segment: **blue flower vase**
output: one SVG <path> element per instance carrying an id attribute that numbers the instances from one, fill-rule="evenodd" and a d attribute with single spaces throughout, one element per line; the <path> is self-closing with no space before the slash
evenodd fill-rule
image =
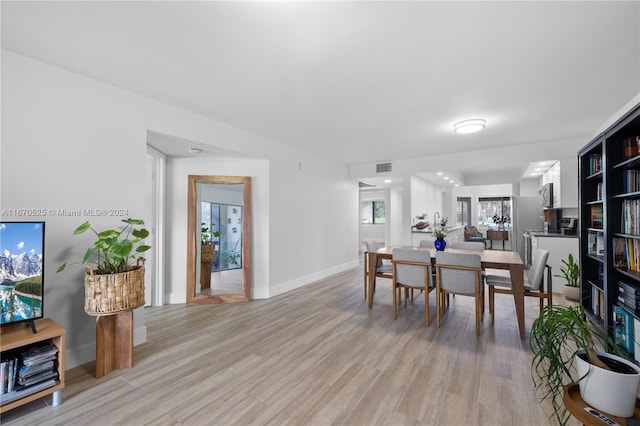
<path id="1" fill-rule="evenodd" d="M 444 239 L 440 238 L 439 238 L 434 241 L 434 245 L 437 251 L 444 251 L 446 247 L 446 242 Z"/>

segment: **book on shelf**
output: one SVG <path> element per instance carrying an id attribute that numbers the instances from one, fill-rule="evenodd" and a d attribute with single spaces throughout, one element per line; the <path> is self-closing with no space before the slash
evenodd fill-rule
<path id="1" fill-rule="evenodd" d="M 0 367 L 0 396 L 29 388 L 42 382 L 55 381 L 58 377 L 57 363 L 59 350 L 56 346 L 50 343 L 45 343 L 16 349 L 11 351 L 3 352 Z M 1 401 L 5 402 L 4 396 Z"/>
<path id="2" fill-rule="evenodd" d="M 634 353 L 634 317 L 624 308 L 618 305 L 613 305 L 613 317 L 614 335 L 615 343 L 630 354 Z"/>
<path id="3" fill-rule="evenodd" d="M 625 200 L 622 202 L 621 223 L 621 232 L 628 234 L 640 234 L 640 223 L 637 219 L 640 215 L 640 200 Z"/>
<path id="4" fill-rule="evenodd" d="M 621 269 L 625 269 L 629 271 L 640 271 L 640 240 L 633 238 L 627 238 L 617 237 L 612 239 L 612 243 L 614 252 L 614 266 Z"/>
<path id="5" fill-rule="evenodd" d="M 592 313 L 600 319 L 604 319 L 604 293 L 600 291 L 596 287 L 592 287 Z"/>
<path id="6" fill-rule="evenodd" d="M 589 160 L 589 169 L 590 175 L 596 174 L 602 170 L 602 157 L 601 153 L 595 153 L 590 155 Z"/>
<path id="7" fill-rule="evenodd" d="M 614 259 L 614 266 L 621 269 L 628 269 L 628 257 L 626 239 L 617 237 L 612 240 Z"/>
<path id="8" fill-rule="evenodd" d="M 619 291 L 627 295 L 631 296 L 640 300 L 640 287 L 638 287 L 632 284 L 624 282 L 625 281 L 619 281 L 618 283 Z"/>
<path id="9" fill-rule="evenodd" d="M 603 198 L 603 182 L 598 182 L 596 185 L 596 201 L 601 201 Z"/>
<path id="10" fill-rule="evenodd" d="M 640 320 L 634 317 L 633 319 L 634 329 L 634 358 L 636 362 L 640 363 Z"/>
<path id="11" fill-rule="evenodd" d="M 625 138 L 623 142 L 624 146 L 624 155 L 626 159 L 632 158 L 639 154 L 640 146 L 640 136 L 631 136 Z"/>
<path id="12" fill-rule="evenodd" d="M 622 176 L 622 184 L 623 192 L 627 193 L 640 191 L 640 170 L 632 169 L 623 171 Z"/>
<path id="13" fill-rule="evenodd" d="M 602 229 L 603 219 L 603 209 L 602 205 L 597 204 L 599 205 L 592 205 L 591 208 L 591 227 L 593 228 Z"/>

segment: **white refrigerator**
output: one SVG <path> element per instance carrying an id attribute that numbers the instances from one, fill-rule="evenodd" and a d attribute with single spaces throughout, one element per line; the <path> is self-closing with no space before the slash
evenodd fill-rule
<path id="1" fill-rule="evenodd" d="M 543 231 L 543 223 L 541 219 L 543 215 L 542 201 L 542 197 L 538 196 L 518 196 L 512 198 L 512 244 L 513 250 L 518 252 L 525 263 L 526 261 L 524 255 L 524 232 L 530 230 L 539 231 Z"/>

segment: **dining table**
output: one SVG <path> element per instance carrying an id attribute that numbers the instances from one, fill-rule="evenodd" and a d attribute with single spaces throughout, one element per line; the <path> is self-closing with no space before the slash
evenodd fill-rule
<path id="1" fill-rule="evenodd" d="M 512 284 L 512 289 L 519 332 L 521 339 L 525 339 L 524 310 L 524 264 L 518 252 L 510 251 L 478 250 L 445 248 L 445 251 L 453 253 L 462 253 L 479 254 L 481 258 L 481 265 L 483 269 L 500 269 L 509 271 Z M 375 284 L 377 259 L 392 259 L 393 248 L 421 250 L 429 250 L 431 254 L 431 261 L 435 266 L 435 258 L 436 250 L 421 247 L 405 246 L 397 246 L 387 246 L 380 248 L 376 251 L 372 251 L 368 252 L 369 259 L 368 260 L 369 268 L 368 279 L 368 306 L 370 310 L 373 306 L 373 300 Z"/>

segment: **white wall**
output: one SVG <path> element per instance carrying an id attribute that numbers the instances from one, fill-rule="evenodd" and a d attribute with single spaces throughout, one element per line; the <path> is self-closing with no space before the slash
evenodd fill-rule
<path id="1" fill-rule="evenodd" d="M 344 165 L 251 133 L 7 51 L 2 49 L 2 127 L 0 208 L 80 209 L 89 208 L 120 208 L 128 210 L 128 216 L 144 218 L 146 181 L 146 144 L 148 130 L 239 152 L 268 161 L 269 171 L 258 161 L 257 170 L 249 169 L 249 163 L 229 163 L 235 174 L 253 176 L 254 228 L 253 261 L 254 287 L 251 293 L 256 297 L 269 297 L 355 265 L 358 261 L 358 186 L 348 175 L 348 168 Z M 83 279 L 80 269 L 55 274 L 56 267 L 65 260 L 80 259 L 90 240 L 90 235 L 74 237 L 70 233 L 87 217 L 63 217 L 53 214 L 40 218 L 47 222 L 44 313 L 67 330 L 67 369 L 95 359 L 95 324 L 83 311 Z M 186 276 L 186 180 L 179 176 L 175 182 L 167 181 L 168 191 L 173 191 L 173 198 L 167 198 L 166 285 L 170 297 L 178 297 Z M 143 309 L 137 309 L 134 316 L 135 342 L 146 341 Z M 117 226 L 121 217 L 94 217 L 91 222 L 100 228 Z M 205 174 L 222 174 L 217 167 L 200 164 Z M 6 220 L 24 220 L 28 218 L 2 216 Z"/>

